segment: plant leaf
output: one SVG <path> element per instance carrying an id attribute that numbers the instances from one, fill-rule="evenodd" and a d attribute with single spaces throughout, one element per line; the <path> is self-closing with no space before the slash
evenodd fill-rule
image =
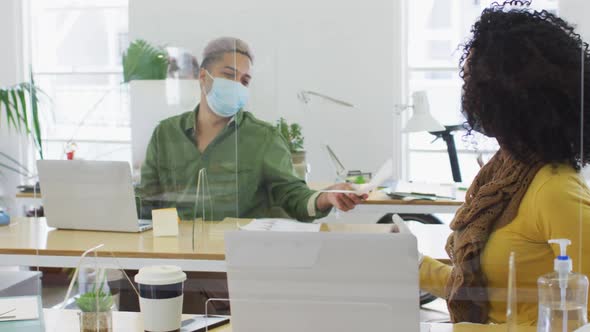
<path id="1" fill-rule="evenodd" d="M 9 100 L 8 91 L 6 90 L 0 90 L 0 105 L 4 102 L 6 114 L 8 127 L 10 128 L 11 124 L 15 129 L 17 127 L 16 126 L 13 115 L 12 106 Z"/>
<path id="2" fill-rule="evenodd" d="M 16 87 L 9 90 L 10 96 L 12 99 L 12 104 L 14 108 L 14 110 L 16 121 L 18 128 L 19 132 L 22 128 L 23 120 L 23 116 L 20 114 L 18 101 L 16 91 L 19 87 Z"/>
<path id="3" fill-rule="evenodd" d="M 0 162 L 0 168 L 3 168 L 14 172 L 20 175 L 25 176 L 29 176 L 29 174 L 27 173 L 22 172 L 22 171 L 15 168 L 6 164 Z"/>
<path id="4" fill-rule="evenodd" d="M 41 133 L 39 118 L 39 104 L 38 93 L 44 93 L 36 87 L 35 88 L 33 75 L 31 73 L 30 82 L 21 83 L 6 89 L 0 89 L 0 112 L 4 106 L 8 127 L 13 127 L 19 131 L 23 131 L 24 124 L 24 131 L 32 136 L 39 153 L 40 158 L 43 159 L 43 155 Z M 29 101 L 31 106 L 30 113 L 27 104 L 27 91 L 29 95 Z M 31 123 L 32 121 L 33 131 L 31 131 Z"/>
<path id="5" fill-rule="evenodd" d="M 30 85 L 27 85 L 30 97 L 31 109 L 31 116 L 33 127 L 33 137 L 36 143 L 41 161 L 44 159 L 43 154 L 42 140 L 41 133 L 41 129 L 39 119 L 39 114 L 38 103 L 39 101 L 37 95 L 37 89 L 35 85 L 33 74 L 31 72 L 30 79 Z"/>
<path id="6" fill-rule="evenodd" d="M 17 92 L 21 106 L 23 110 L 23 119 L 27 133 L 30 133 L 30 130 L 28 118 L 27 104 L 26 103 L 25 91 L 22 87 L 17 90 Z"/>
<path id="7" fill-rule="evenodd" d="M 150 45 L 147 41 L 139 39 L 131 43 L 123 57 L 124 82 L 128 82 L 132 80 L 149 80 L 147 79 L 160 80 L 165 79 L 167 75 L 168 63 L 168 54 L 164 49 Z"/>
<path id="8" fill-rule="evenodd" d="M 1 122 L 2 118 L 1 113 L 3 100 L 2 98 L 4 91 L 5 90 L 0 89 L 0 127 L 2 124 L 2 120 Z"/>
<path id="9" fill-rule="evenodd" d="M 25 176 L 30 176 L 31 172 L 22 164 L 17 160 L 9 155 L 1 151 L 0 152 L 0 156 L 4 157 L 4 158 L 13 163 L 25 172 L 19 171 L 19 174 L 21 174 Z M 6 165 L 0 163 L 0 166 Z"/>

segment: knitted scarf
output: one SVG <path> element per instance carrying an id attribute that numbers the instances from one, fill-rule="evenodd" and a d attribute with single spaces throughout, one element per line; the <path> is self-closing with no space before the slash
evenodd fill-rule
<path id="1" fill-rule="evenodd" d="M 486 288 L 486 280 L 481 268 L 480 257 L 490 235 L 495 230 L 507 225 L 516 217 L 520 203 L 530 184 L 538 171 L 544 165 L 532 155 L 517 161 L 509 152 L 500 149 L 487 164 L 482 167 L 466 194 L 465 202 L 457 212 L 450 226 L 453 231 L 447 240 L 446 250 L 450 257 L 453 267 L 446 289 L 447 305 L 453 322 L 463 322 L 484 323 L 488 321 L 489 305 Z"/>

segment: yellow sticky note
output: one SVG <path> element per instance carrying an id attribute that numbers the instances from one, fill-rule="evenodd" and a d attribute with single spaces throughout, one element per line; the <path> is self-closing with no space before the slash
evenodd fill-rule
<path id="1" fill-rule="evenodd" d="M 165 209 L 158 209 L 152 210 L 153 233 L 154 237 L 178 236 L 178 227 L 179 219 L 178 214 L 176 208 L 169 208 Z"/>

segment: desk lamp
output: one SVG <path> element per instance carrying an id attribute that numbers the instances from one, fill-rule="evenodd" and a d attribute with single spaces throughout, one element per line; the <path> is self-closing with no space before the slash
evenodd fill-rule
<path id="1" fill-rule="evenodd" d="M 435 140 L 441 138 L 445 141 L 450 162 L 454 182 L 462 182 L 456 147 L 452 132 L 464 129 L 462 125 L 443 126 L 432 116 L 430 112 L 428 99 L 426 91 L 417 91 L 412 94 L 413 105 L 405 106 L 401 106 L 402 110 L 409 108 L 413 108 L 413 114 L 402 131 L 406 133 L 426 131 L 435 136 Z"/>
<path id="2" fill-rule="evenodd" d="M 329 145 L 325 145 L 326 150 L 335 169 L 338 180 L 339 179 L 345 180 L 348 175 L 348 173 L 346 169 Z"/>
<path id="3" fill-rule="evenodd" d="M 355 108 L 355 105 L 346 101 L 341 100 L 321 93 L 309 90 L 302 90 L 297 93 L 298 99 L 304 104 L 310 104 L 312 96 L 320 98 L 332 103 L 349 108 Z M 335 169 L 337 180 L 344 180 L 351 174 L 345 168 L 331 148 L 326 143 L 325 148 L 330 160 Z M 361 174 L 360 170 L 358 173 Z"/>
<path id="4" fill-rule="evenodd" d="M 303 102 L 304 104 L 308 104 L 310 101 L 310 96 L 315 96 L 339 105 L 351 108 L 355 108 L 354 104 L 320 93 L 314 91 L 302 90 L 297 95 L 299 100 Z"/>

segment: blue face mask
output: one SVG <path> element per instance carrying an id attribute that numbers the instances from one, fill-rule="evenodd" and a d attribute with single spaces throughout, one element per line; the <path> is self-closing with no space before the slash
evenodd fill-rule
<path id="1" fill-rule="evenodd" d="M 244 86 L 240 83 L 230 80 L 222 78 L 215 78 L 206 70 L 207 74 L 213 81 L 210 91 L 206 94 L 206 98 L 208 105 L 214 113 L 221 117 L 227 118 L 233 116 L 246 105 L 249 99 L 249 89 Z"/>

